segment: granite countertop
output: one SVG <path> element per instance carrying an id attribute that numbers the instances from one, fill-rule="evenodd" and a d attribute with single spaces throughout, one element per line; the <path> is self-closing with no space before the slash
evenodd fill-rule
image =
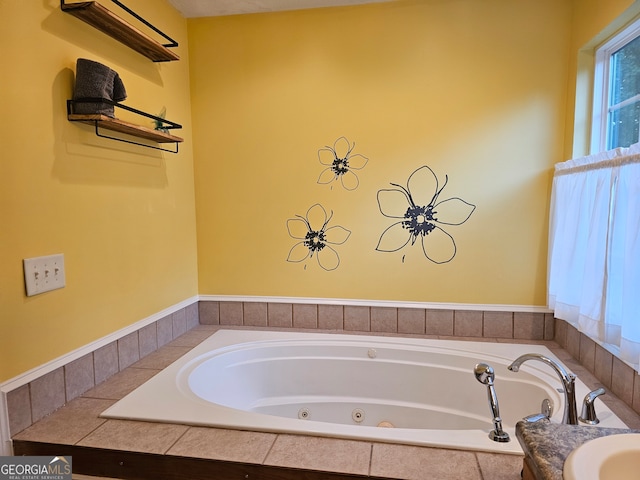
<path id="1" fill-rule="evenodd" d="M 563 480 L 563 465 L 571 451 L 588 441 L 597 438 L 610 435 L 628 433 L 640 433 L 640 430 L 612 428 L 606 428 L 590 426 L 557 424 L 542 421 L 533 423 L 521 421 L 516 424 L 516 434 L 525 454 L 533 460 L 534 473 L 539 480 Z"/>

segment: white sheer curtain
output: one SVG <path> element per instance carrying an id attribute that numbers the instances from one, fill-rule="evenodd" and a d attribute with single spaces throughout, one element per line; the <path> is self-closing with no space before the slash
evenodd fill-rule
<path id="1" fill-rule="evenodd" d="M 640 143 L 626 149 L 618 149 L 557 164 L 553 181 L 550 216 L 548 270 L 548 302 L 556 317 L 565 320 L 590 337 L 616 350 L 622 359 L 634 365 L 639 372 L 640 356 Z"/>

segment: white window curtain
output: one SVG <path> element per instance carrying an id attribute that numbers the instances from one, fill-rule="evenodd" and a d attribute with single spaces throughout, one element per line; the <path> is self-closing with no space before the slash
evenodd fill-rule
<path id="1" fill-rule="evenodd" d="M 556 164 L 551 197 L 548 268 L 548 303 L 556 317 L 567 321 L 579 330 L 612 350 L 639 371 L 640 359 L 640 143 L 627 148 L 622 148 Z"/>

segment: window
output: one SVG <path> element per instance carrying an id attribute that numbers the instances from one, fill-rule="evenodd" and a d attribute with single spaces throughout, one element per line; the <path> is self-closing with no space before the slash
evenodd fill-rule
<path id="1" fill-rule="evenodd" d="M 640 141 L 640 19 L 638 19 L 596 50 L 596 68 L 594 82 L 593 126 L 591 148 L 592 153 L 609 150 L 619 147 L 627 147 Z"/>

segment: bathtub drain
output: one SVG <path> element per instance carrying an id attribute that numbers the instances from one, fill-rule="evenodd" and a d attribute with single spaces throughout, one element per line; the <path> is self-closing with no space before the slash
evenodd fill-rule
<path id="1" fill-rule="evenodd" d="M 361 409 L 357 408 L 352 411 L 352 417 L 353 421 L 357 423 L 362 423 L 360 422 L 364 421 L 365 416 L 365 412 Z"/>

